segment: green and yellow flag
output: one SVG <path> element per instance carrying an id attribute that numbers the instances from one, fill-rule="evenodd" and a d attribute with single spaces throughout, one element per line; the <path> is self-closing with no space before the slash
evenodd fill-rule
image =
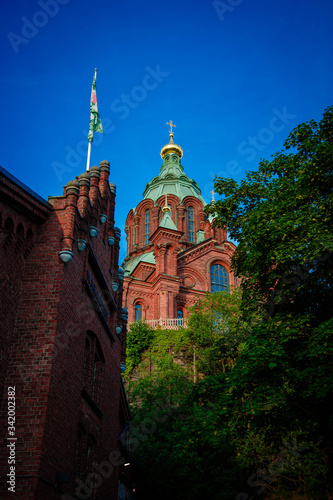
<path id="1" fill-rule="evenodd" d="M 93 142 L 93 133 L 98 132 L 103 133 L 103 129 L 101 120 L 98 111 L 97 101 L 96 88 L 96 79 L 97 69 L 95 69 L 93 80 L 91 93 L 90 110 L 90 120 L 89 127 L 88 140 L 90 143 Z"/>

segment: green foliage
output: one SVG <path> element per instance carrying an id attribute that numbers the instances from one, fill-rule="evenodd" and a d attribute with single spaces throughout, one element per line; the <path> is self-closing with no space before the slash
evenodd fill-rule
<path id="1" fill-rule="evenodd" d="M 127 356 L 126 361 L 127 365 L 126 372 L 127 375 L 131 373 L 136 366 L 141 362 L 142 355 L 150 346 L 153 340 L 154 336 L 154 331 L 147 323 L 143 322 L 133 322 L 127 334 L 127 350 L 126 352 Z"/>
<path id="2" fill-rule="evenodd" d="M 158 329 L 155 331 L 154 340 L 151 346 L 151 350 L 157 354 L 163 354 L 168 352 L 172 349 L 174 352 L 178 352 L 188 348 L 190 344 L 190 340 L 187 329 L 181 328 L 176 330 L 166 330 Z"/>
<path id="3" fill-rule="evenodd" d="M 154 370 L 141 377 L 134 385 L 131 395 L 134 418 L 132 425 L 132 438 L 137 440 L 137 447 L 134 456 L 141 469 L 137 479 L 138 485 L 139 499 L 169 498 L 189 499 L 214 498 L 224 500 L 229 499 L 232 492 L 236 495 L 238 491 L 229 479 L 238 475 L 239 471 L 232 458 L 232 451 L 228 442 L 219 440 L 219 446 L 216 446 L 216 414 L 209 412 L 200 404 L 194 403 L 192 398 L 193 386 L 191 370 L 177 363 L 171 354 L 162 354 L 156 362 Z M 147 422 L 153 422 L 154 432 L 144 432 Z M 221 463 L 225 467 L 226 472 L 221 479 Z M 156 419 L 157 407 L 159 415 Z"/>
<path id="4" fill-rule="evenodd" d="M 333 237 L 332 233 L 333 221 L 333 107 L 329 107 L 325 112 L 322 120 L 318 123 L 312 120 L 296 127 L 289 135 L 285 143 L 285 150 L 275 155 L 272 161 L 262 160 L 257 171 L 247 173 L 245 179 L 239 184 L 232 179 L 215 178 L 215 190 L 223 197 L 213 205 L 208 206 L 205 210 L 215 216 L 215 225 L 223 227 L 227 226 L 231 237 L 238 241 L 238 246 L 232 262 L 236 274 L 244 278 L 243 287 L 247 308 L 265 302 L 267 312 L 271 315 L 282 308 L 297 312 L 313 312 L 326 317 L 333 301 L 332 283 L 333 279 Z"/>
<path id="5" fill-rule="evenodd" d="M 205 298 L 200 300 L 197 305 L 190 307 L 189 328 L 189 334 L 193 342 L 198 346 L 202 346 L 210 344 L 213 336 L 215 339 L 217 335 L 226 336 L 230 330 L 234 331 L 238 325 L 240 313 L 240 303 L 241 293 L 239 289 L 234 289 L 233 293 L 225 292 L 220 292 L 212 294 L 207 294 Z"/>
<path id="6" fill-rule="evenodd" d="M 137 415 L 144 414 L 151 406 L 153 401 L 157 400 L 162 400 L 170 406 L 180 404 L 186 392 L 191 385 L 190 381 L 191 377 L 189 369 L 174 362 L 174 358 L 170 353 L 158 356 L 153 356 L 151 361 L 155 361 L 154 368 L 151 372 L 140 373 L 142 375 L 136 383 L 132 385 L 132 393 L 133 407 L 136 408 Z"/>
<path id="7" fill-rule="evenodd" d="M 198 371 L 207 375 L 221 371 L 225 371 L 231 368 L 242 349 L 245 341 L 251 330 L 251 325 L 259 321 L 260 315 L 256 313 L 249 317 L 247 322 L 243 321 L 241 310 L 241 290 L 236 288 L 231 292 L 221 292 L 210 294 L 209 293 L 194 306 L 190 310 L 190 315 L 188 323 L 188 335 L 193 346 L 195 346 L 198 360 Z"/>

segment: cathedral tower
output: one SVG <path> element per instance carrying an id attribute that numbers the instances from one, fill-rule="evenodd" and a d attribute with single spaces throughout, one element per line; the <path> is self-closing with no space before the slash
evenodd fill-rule
<path id="1" fill-rule="evenodd" d="M 173 124 L 170 120 L 170 142 L 162 147 L 160 154 L 163 161 L 159 175 L 155 177 L 146 185 L 141 202 L 127 214 L 125 229 L 127 236 L 127 256 L 125 260 L 124 295 L 124 306 L 128 309 L 129 323 L 138 320 L 144 320 L 155 327 L 159 325 L 165 328 L 176 328 L 182 325 L 185 320 L 188 306 L 193 305 L 198 298 L 207 292 L 225 290 L 231 285 L 236 285 L 235 279 L 230 270 L 230 261 L 235 248 L 234 244 L 227 241 L 227 232 L 220 228 L 214 228 L 204 211 L 205 202 L 201 195 L 201 191 L 197 183 L 185 174 L 181 161 L 183 154 L 182 148 L 174 142 Z"/>

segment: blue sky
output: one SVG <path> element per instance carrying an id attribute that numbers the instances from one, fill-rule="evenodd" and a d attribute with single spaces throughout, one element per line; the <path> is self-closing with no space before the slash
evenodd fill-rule
<path id="1" fill-rule="evenodd" d="M 160 172 L 160 148 L 169 141 L 166 122 L 171 119 L 177 125 L 174 139 L 184 149 L 183 164 L 186 174 L 198 182 L 204 198 L 209 201 L 215 175 L 227 176 L 240 180 L 248 170 L 255 170 L 261 157 L 267 158 L 281 149 L 289 131 L 299 123 L 313 118 L 319 120 L 325 108 L 332 103 L 333 3 L 329 0 L 203 0 L 161 2 L 149 0 L 102 1 L 74 0 L 3 0 L 0 23 L 2 72 L 0 77 L 2 98 L 0 129 L 0 164 L 41 196 L 62 194 L 62 186 L 85 170 L 90 93 L 94 68 L 98 68 L 97 81 L 98 107 L 105 131 L 104 135 L 96 134 L 92 149 L 91 166 L 105 159 L 111 162 L 110 181 L 117 185 L 116 223 L 122 230 L 121 261 L 125 256 L 125 235 L 123 228 L 127 212 L 140 202 L 145 184 Z"/>

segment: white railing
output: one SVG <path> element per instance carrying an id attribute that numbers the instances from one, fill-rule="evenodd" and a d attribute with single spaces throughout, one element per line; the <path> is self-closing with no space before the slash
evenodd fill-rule
<path id="1" fill-rule="evenodd" d="M 154 329 L 160 328 L 163 329 L 170 329 L 170 330 L 182 328 L 182 327 L 186 328 L 187 326 L 187 322 L 186 318 L 159 318 L 161 319 L 153 320 L 144 320 L 145 324 L 146 323 Z M 127 326 L 130 327 L 130 324 Z"/>

